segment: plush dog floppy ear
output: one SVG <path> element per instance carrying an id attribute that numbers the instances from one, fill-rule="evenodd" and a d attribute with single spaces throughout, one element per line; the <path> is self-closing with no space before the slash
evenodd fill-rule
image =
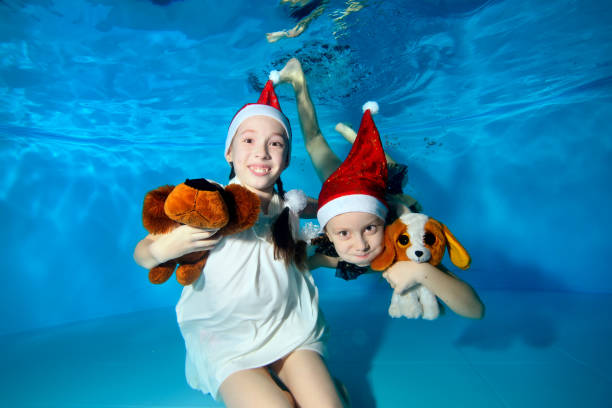
<path id="1" fill-rule="evenodd" d="M 404 225 L 399 218 L 390 225 L 386 226 L 384 237 L 384 251 L 376 257 L 372 262 L 370 266 L 372 270 L 380 271 L 385 270 L 393 264 L 397 256 L 396 249 L 396 239 L 404 228 Z"/>
<path id="2" fill-rule="evenodd" d="M 444 235 L 447 241 L 447 246 L 450 258 L 452 263 L 459 268 L 464 270 L 469 268 L 471 263 L 471 259 L 468 253 L 464 248 L 445 225 L 441 223 L 442 225 Z"/>
<path id="3" fill-rule="evenodd" d="M 443 224 L 433 218 L 423 215 L 422 216 L 427 220 L 424 227 L 425 231 L 421 243 L 428 247 L 431 256 L 428 262 L 437 267 L 441 262 L 447 249 L 448 243 L 443 231 L 444 229 Z"/>
<path id="4" fill-rule="evenodd" d="M 147 193 L 144 200 L 143 211 L 143 224 L 147 231 L 156 234 L 164 234 L 169 232 L 180 224 L 169 218 L 164 211 L 164 204 L 168 195 L 173 191 L 174 186 L 170 185 L 166 185 L 158 188 Z"/>
<path id="5" fill-rule="evenodd" d="M 249 228 L 254 225 L 258 217 L 260 209 L 260 201 L 256 195 L 242 186 L 235 184 L 230 184 L 222 191 L 223 197 L 227 206 L 229 215 L 228 223 L 218 232 L 223 235 L 231 235 Z"/>

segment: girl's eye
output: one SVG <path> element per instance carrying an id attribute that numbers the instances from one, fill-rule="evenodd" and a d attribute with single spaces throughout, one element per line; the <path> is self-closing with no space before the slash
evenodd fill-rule
<path id="1" fill-rule="evenodd" d="M 343 238 L 349 237 L 347 236 L 349 235 L 348 231 L 338 231 L 337 234 L 339 236 Z"/>
<path id="2" fill-rule="evenodd" d="M 401 246 L 405 246 L 409 244 L 410 240 L 409 241 L 409 236 L 405 234 L 401 234 L 398 238 L 397 241 L 400 245 Z"/>
<path id="3" fill-rule="evenodd" d="M 243 141 L 245 143 L 252 143 L 253 141 L 253 139 L 251 138 L 244 138 Z"/>
<path id="4" fill-rule="evenodd" d="M 275 141 L 273 142 L 271 142 L 271 144 L 273 147 L 277 147 L 282 148 L 284 147 L 284 143 L 283 142 Z"/>
<path id="5" fill-rule="evenodd" d="M 424 236 L 424 242 L 425 244 L 430 246 L 434 244 L 436 241 L 436 237 L 433 233 L 429 232 L 426 232 Z"/>
<path id="6" fill-rule="evenodd" d="M 366 232 L 376 232 L 377 228 L 377 226 L 372 224 L 372 225 L 367 226 L 365 229 Z"/>

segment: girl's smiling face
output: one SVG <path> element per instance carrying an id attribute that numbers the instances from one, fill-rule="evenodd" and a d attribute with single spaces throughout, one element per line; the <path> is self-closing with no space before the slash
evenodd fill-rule
<path id="1" fill-rule="evenodd" d="M 327 236 L 334 245 L 336 251 L 342 260 L 361 266 L 367 266 L 383 251 L 384 237 L 384 220 L 373 214 L 361 212 L 348 212 L 334 217 L 326 224 L 325 229 Z"/>
<path id="2" fill-rule="evenodd" d="M 253 116 L 243 121 L 238 128 L 226 156 L 226 160 L 233 165 L 235 174 L 245 186 L 257 194 L 269 194 L 273 191 L 274 185 L 282 172 L 287 166 L 287 137 L 283 126 L 275 119 L 265 116 Z"/>

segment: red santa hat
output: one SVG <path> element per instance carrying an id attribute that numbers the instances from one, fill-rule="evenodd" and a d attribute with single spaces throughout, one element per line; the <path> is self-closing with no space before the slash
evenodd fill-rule
<path id="1" fill-rule="evenodd" d="M 291 154 L 291 141 L 292 137 L 290 124 L 288 118 L 282 113 L 278 99 L 275 93 L 272 80 L 268 80 L 263 90 L 257 103 L 252 103 L 244 105 L 235 115 L 230 124 L 225 143 L 225 153 L 227 154 L 234 136 L 240 124 L 250 117 L 257 116 L 266 116 L 274 119 L 281 123 L 288 137 L 288 154 L 287 158 L 288 162 Z"/>
<path id="2" fill-rule="evenodd" d="M 367 102 L 363 107 L 364 113 L 356 139 L 348 156 L 337 170 L 324 182 L 319 196 L 317 218 L 322 229 L 332 217 L 349 212 L 364 212 L 376 215 L 384 220 L 389 210 L 384 198 L 387 182 L 387 162 L 378 131 L 371 116 L 378 112 L 378 104 L 374 102 Z"/>

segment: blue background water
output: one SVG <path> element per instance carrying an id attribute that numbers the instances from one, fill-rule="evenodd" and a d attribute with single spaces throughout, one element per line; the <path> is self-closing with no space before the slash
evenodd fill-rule
<path id="1" fill-rule="evenodd" d="M 178 1 L 163 7 L 144 0 L 119 1 L 11 0 L 0 3 L 0 211 L 3 217 L 0 247 L 5 290 L 0 298 L 1 334 L 175 304 L 181 288 L 175 281 L 153 287 L 131 257 L 134 246 L 145 234 L 140 218 L 142 199 L 148 189 L 198 176 L 226 181 L 228 169 L 222 157 L 224 136 L 231 116 L 243 103 L 254 101 L 270 70 L 281 68 L 291 55 L 302 59 L 323 132 L 341 158 L 350 148 L 332 128 L 339 120 L 359 124 L 361 105 L 368 100 L 378 100 L 382 110 L 375 119 L 390 155 L 410 166 L 407 192 L 419 198 L 427 213 L 445 222 L 474 257 L 472 269 L 459 274 L 478 290 L 612 292 L 609 231 L 612 227 L 610 182 L 612 153 L 612 10 L 605 1 L 370 1 L 364 9 L 337 21 L 345 2 L 331 1 L 325 13 L 299 38 L 267 44 L 264 33 L 291 27 L 295 22 L 276 1 L 248 2 Z M 316 195 L 320 185 L 303 150 L 293 96 L 288 88 L 279 88 L 282 106 L 295 127 L 294 159 L 283 177 L 285 185 Z M 347 287 L 327 274 L 317 274 L 321 293 L 342 292 Z M 368 280 L 352 282 L 351 290 L 368 290 Z"/>

